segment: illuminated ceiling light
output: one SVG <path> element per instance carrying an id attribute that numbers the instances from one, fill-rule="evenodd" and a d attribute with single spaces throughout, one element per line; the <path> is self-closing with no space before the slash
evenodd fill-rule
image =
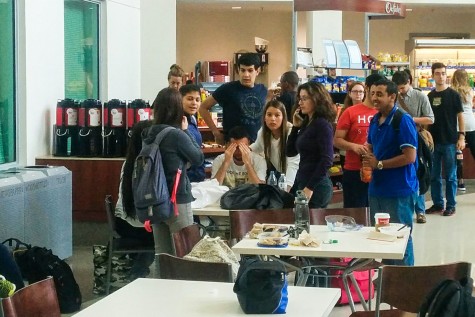
<path id="1" fill-rule="evenodd" d="M 234 6 L 233 5 L 232 10 L 240 10 L 243 8 L 240 6 Z"/>

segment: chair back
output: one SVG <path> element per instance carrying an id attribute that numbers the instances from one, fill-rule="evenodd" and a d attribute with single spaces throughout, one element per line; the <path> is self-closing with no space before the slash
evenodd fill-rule
<path id="1" fill-rule="evenodd" d="M 116 232 L 115 216 L 114 212 L 114 208 L 111 195 L 106 195 L 105 200 L 105 206 L 107 219 L 108 225 L 110 231 L 113 235 L 118 236 Z"/>
<path id="2" fill-rule="evenodd" d="M 379 268 L 380 283 L 378 288 L 376 308 L 377 315 L 379 312 L 379 303 L 386 303 L 400 310 L 411 313 L 418 313 L 421 305 L 429 292 L 442 281 L 448 279 L 460 280 L 471 275 L 471 264 L 466 262 L 455 262 L 455 263 L 427 266 L 393 266 L 387 265 Z"/>
<path id="3" fill-rule="evenodd" d="M 173 239 L 175 250 L 176 256 L 181 258 L 190 252 L 195 245 L 201 240 L 200 228 L 198 224 L 194 224 L 183 228 L 177 232 L 173 233 Z"/>
<path id="4" fill-rule="evenodd" d="M 47 279 L 28 285 L 14 293 L 11 297 L 0 299 L 1 306 L 0 309 L 3 309 L 3 317 L 61 317 L 60 309 L 53 278 L 49 276 Z"/>
<path id="5" fill-rule="evenodd" d="M 230 217 L 231 239 L 233 241 L 239 241 L 250 231 L 255 223 L 288 224 L 294 224 L 295 220 L 293 209 L 269 209 L 259 210 L 255 209 L 247 210 L 231 210 L 229 213 Z"/>
<path id="6" fill-rule="evenodd" d="M 325 217 L 329 215 L 338 215 L 349 216 L 355 219 L 355 223 L 367 226 L 371 226 L 370 212 L 368 207 L 364 207 L 360 208 L 336 208 L 314 209 L 310 209 L 310 225 L 326 225 Z"/>
<path id="7" fill-rule="evenodd" d="M 162 253 L 158 255 L 160 271 L 160 278 L 166 279 L 187 280 L 202 281 L 225 282 L 233 282 L 232 268 L 230 263 L 199 262 L 176 257 L 169 254 Z"/>

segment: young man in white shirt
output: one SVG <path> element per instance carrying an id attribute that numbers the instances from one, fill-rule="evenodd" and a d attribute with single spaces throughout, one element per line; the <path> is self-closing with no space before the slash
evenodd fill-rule
<path id="1" fill-rule="evenodd" d="M 233 127 L 229 132 L 229 136 L 230 140 L 227 145 L 225 153 L 220 155 L 213 161 L 212 172 L 212 177 L 218 181 L 220 185 L 224 185 L 233 188 L 239 185 L 247 183 L 254 184 L 264 183 L 266 174 L 266 162 L 264 158 L 257 154 L 252 152 L 249 147 L 249 139 L 248 134 L 245 128 L 241 126 Z"/>

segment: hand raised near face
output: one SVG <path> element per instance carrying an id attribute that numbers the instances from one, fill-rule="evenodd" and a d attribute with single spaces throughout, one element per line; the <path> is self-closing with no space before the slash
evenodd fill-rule
<path id="1" fill-rule="evenodd" d="M 184 130 L 188 129 L 188 121 L 186 117 L 187 116 L 183 116 L 182 120 L 181 125 L 182 130 Z"/>
<path id="2" fill-rule="evenodd" d="M 242 160 L 245 165 L 250 164 L 252 164 L 251 155 L 251 150 L 249 146 L 245 144 L 240 143 L 239 146 L 242 156 Z"/>
<path id="3" fill-rule="evenodd" d="M 225 161 L 230 162 L 233 160 L 233 155 L 237 147 L 237 144 L 235 143 L 230 143 L 227 147 L 224 153 L 225 157 Z"/>

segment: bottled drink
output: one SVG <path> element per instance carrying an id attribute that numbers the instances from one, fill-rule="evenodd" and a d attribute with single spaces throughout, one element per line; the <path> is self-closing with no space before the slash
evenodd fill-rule
<path id="1" fill-rule="evenodd" d="M 286 177 L 284 173 L 282 173 L 279 178 L 278 183 L 278 187 L 282 190 L 286 191 L 287 187 L 286 181 Z"/>
<path id="2" fill-rule="evenodd" d="M 457 160 L 462 161 L 463 159 L 463 152 L 460 150 L 456 150 L 456 158 Z"/>
<path id="3" fill-rule="evenodd" d="M 277 179 L 275 175 L 274 171 L 271 171 L 269 176 L 267 180 L 267 184 L 270 185 L 277 186 Z"/>
<path id="4" fill-rule="evenodd" d="M 372 168 L 367 166 L 363 166 L 360 171 L 361 181 L 367 183 L 368 183 L 371 181 L 372 177 Z"/>
<path id="5" fill-rule="evenodd" d="M 295 205 L 294 210 L 295 218 L 295 222 L 296 238 L 305 229 L 309 234 L 310 232 L 309 209 L 307 197 L 303 191 L 299 190 L 295 199 Z"/>

